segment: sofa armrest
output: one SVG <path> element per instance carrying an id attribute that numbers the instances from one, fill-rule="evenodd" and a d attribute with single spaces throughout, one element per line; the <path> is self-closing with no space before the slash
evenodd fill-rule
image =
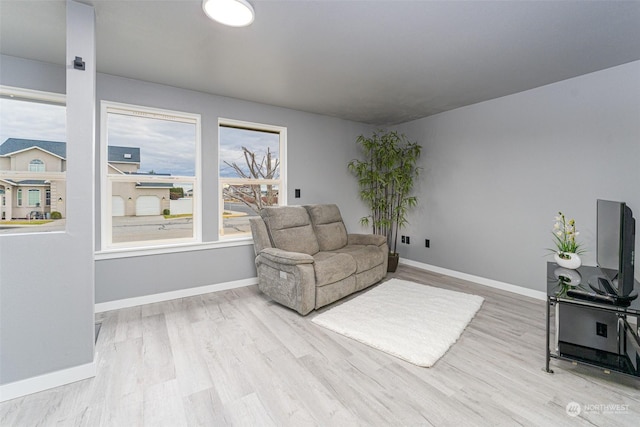
<path id="1" fill-rule="evenodd" d="M 252 217 L 248 219 L 250 224 L 254 246 L 254 254 L 257 255 L 262 250 L 266 248 L 271 248 L 272 246 L 268 232 L 265 224 L 261 217 Z"/>
<path id="2" fill-rule="evenodd" d="M 261 256 L 270 261 L 277 264 L 290 265 L 311 264 L 315 261 L 312 256 L 307 254 L 296 252 L 285 251 L 280 249 L 274 248 L 265 248 L 260 251 L 258 255 Z"/>
<path id="3" fill-rule="evenodd" d="M 348 234 L 348 245 L 371 245 L 380 246 L 386 244 L 387 240 L 385 236 L 373 234 Z"/>
<path id="4" fill-rule="evenodd" d="M 316 283 L 313 257 L 307 254 L 286 251 L 274 248 L 264 248 L 258 255 L 255 260 L 258 276 L 258 286 L 261 291 L 277 302 L 296 311 L 305 316 L 315 308 Z"/>

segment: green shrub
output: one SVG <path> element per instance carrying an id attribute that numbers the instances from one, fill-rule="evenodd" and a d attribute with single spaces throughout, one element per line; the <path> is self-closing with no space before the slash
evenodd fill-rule
<path id="1" fill-rule="evenodd" d="M 60 212 L 56 211 L 52 211 L 50 215 L 50 218 L 53 219 L 62 219 L 62 214 Z"/>
<path id="2" fill-rule="evenodd" d="M 163 215 L 170 215 L 170 210 L 168 209 L 164 209 L 163 211 Z"/>
<path id="3" fill-rule="evenodd" d="M 173 200 L 177 200 L 183 197 L 184 197 L 184 189 L 181 187 L 173 187 L 169 189 L 170 191 L 170 199 Z"/>

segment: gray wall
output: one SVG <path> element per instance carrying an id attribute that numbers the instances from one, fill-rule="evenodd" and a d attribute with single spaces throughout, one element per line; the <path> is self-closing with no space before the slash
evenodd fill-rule
<path id="1" fill-rule="evenodd" d="M 410 139 L 419 141 L 424 147 L 422 162 L 423 174 L 418 187 L 419 208 L 412 212 L 409 227 L 402 232 L 412 237 L 411 245 L 400 245 L 399 253 L 412 260 L 537 290 L 544 290 L 546 270 L 545 248 L 552 247 L 551 229 L 554 217 L 559 210 L 577 221 L 580 238 L 588 252 L 584 257 L 584 263 L 594 265 L 595 259 L 596 198 L 626 201 L 640 221 L 640 65 L 639 61 L 407 123 L 399 127 Z M 424 238 L 431 239 L 431 249 L 424 248 Z M 636 252 L 639 247 L 639 237 L 636 241 Z"/>
<path id="2" fill-rule="evenodd" d="M 289 204 L 301 204 L 330 202 L 339 204 L 350 231 L 362 231 L 358 219 L 366 213 L 357 197 L 357 182 L 347 171 L 347 162 L 357 155 L 355 141 L 359 134 L 369 132 L 370 128 L 362 124 L 281 108 L 108 75 L 98 74 L 98 99 L 200 114 L 202 118 L 202 196 L 203 212 L 218 212 L 217 190 L 218 138 L 217 122 L 219 117 L 287 127 L 287 191 Z M 100 259 L 96 261 L 96 302 L 99 303 L 255 277 L 253 246 L 222 248 L 130 258 Z M 203 241 L 212 242 L 218 239 L 217 218 L 212 214 L 203 221 Z M 97 182 L 97 214 L 96 224 L 100 224 L 99 187 Z M 295 188 L 301 189 L 301 198 L 294 199 Z M 100 250 L 100 242 L 96 241 L 96 250 Z M 95 169 L 100 170 L 98 157 Z M 99 152 L 99 141 L 95 149 Z M 99 125 L 96 130 L 99 139 Z"/>
<path id="3" fill-rule="evenodd" d="M 94 283 L 95 276 L 95 302 L 99 303 L 255 277 L 252 245 L 93 261 L 94 249 L 99 248 L 100 207 L 96 202 L 96 229 L 94 234 L 91 213 L 94 187 L 99 192 L 99 183 L 95 176 L 100 160 L 89 161 L 99 150 L 99 123 L 95 123 L 95 146 L 90 145 L 91 138 L 86 136 L 80 146 L 69 140 L 69 167 L 68 192 L 77 195 L 69 203 L 68 230 L 75 233 L 7 236 L 0 237 L 1 346 L 2 352 L 0 371 L 2 384 L 89 362 L 92 358 Z M 288 130 L 288 194 L 290 204 L 333 202 L 338 204 L 351 231 L 362 231 L 357 220 L 366 212 L 357 198 L 357 182 L 347 173 L 346 162 L 357 155 L 355 141 L 358 134 L 370 132 L 368 126 L 332 118 L 106 75 L 97 74 L 96 120 L 99 120 L 99 100 L 103 99 L 202 114 L 203 121 L 202 140 L 204 211 L 216 212 L 217 118 L 221 117 L 286 126 Z M 65 93 L 65 67 L 12 57 L 2 56 L 0 84 L 61 93 Z M 69 117 L 68 126 L 78 132 L 94 132 L 92 119 Z M 217 240 L 217 222 L 203 223 L 205 241 Z M 37 270 L 30 269 L 30 260 L 36 257 L 41 268 Z M 85 91 L 81 101 L 92 100 L 92 91 Z M 302 198 L 294 199 L 294 188 L 301 188 Z M 86 167 L 78 174 L 73 172 L 74 165 Z"/>
<path id="4" fill-rule="evenodd" d="M 413 238 L 411 246 L 401 246 L 402 255 L 410 259 L 542 291 L 545 272 L 544 248 L 551 246 L 551 220 L 559 209 L 576 219 L 588 251 L 584 262 L 594 263 L 595 199 L 602 198 L 627 201 L 640 218 L 640 167 L 640 63 L 637 62 L 408 123 L 398 128 L 424 145 L 423 176 L 417 187 L 421 205 L 412 213 L 406 233 Z M 89 69 L 80 81 L 69 77 L 69 172 L 67 233 L 40 235 L 0 236 L 0 270 L 1 384 L 93 361 L 92 329 L 94 290 L 94 231 L 91 199 L 97 183 L 93 174 L 93 151 L 91 129 L 91 83 L 85 80 L 93 67 L 92 34 L 83 24 L 74 36 L 73 54 L 85 57 Z M 356 181 L 346 171 L 346 163 L 356 155 L 355 136 L 372 130 L 368 126 L 326 117 L 105 75 L 98 75 L 98 99 L 198 113 L 203 115 L 203 210 L 217 213 L 216 184 L 217 118 L 221 117 L 286 126 L 288 130 L 288 192 L 290 204 L 338 202 L 350 230 L 359 232 L 358 218 L 366 212 L 357 197 Z M 95 261 L 95 302 L 102 302 L 253 277 L 252 246 L 246 246 L 140 257 Z M 2 57 L 2 84 L 64 92 L 63 69 L 49 65 Z M 203 223 L 204 239 L 215 241 L 217 222 Z M 185 266 L 178 277 L 161 266 Z M 295 187 L 302 189 L 302 199 L 292 198 Z M 36 270 L 29 267 L 35 257 L 43 268 Z M 432 249 L 423 248 L 423 238 L 431 238 Z"/>
<path id="5" fill-rule="evenodd" d="M 152 255 L 96 260 L 96 291 L 95 296 L 96 304 L 123 299 L 150 295 L 256 277 L 254 258 L 253 245 Z"/>
<path id="6" fill-rule="evenodd" d="M 338 203 L 350 231 L 359 232 L 363 230 L 357 220 L 366 213 L 357 196 L 357 183 L 347 170 L 346 163 L 357 155 L 355 140 L 358 134 L 370 132 L 370 126 L 319 115 L 275 107 L 103 74 L 97 74 L 96 131 L 95 152 L 99 153 L 100 119 L 99 114 L 100 100 L 104 100 L 202 114 L 203 212 L 218 212 L 217 187 L 217 121 L 219 117 L 284 126 L 288 129 L 288 204 Z M 220 248 L 131 258 L 100 259 L 95 262 L 95 302 L 100 303 L 255 277 L 252 245 L 241 247 Z M 44 89 L 40 76 L 51 74 L 64 77 L 63 67 L 6 56 L 3 60 L 3 76 L 15 76 L 15 81 L 6 79 L 11 85 Z M 99 181 L 94 179 L 96 192 L 96 223 L 95 249 L 100 250 L 100 195 Z M 203 242 L 217 241 L 217 220 L 203 221 Z M 294 199 L 295 188 L 301 189 L 302 198 Z M 94 166 L 98 172 L 100 159 L 97 154 Z M 63 91 L 65 83 L 59 79 Z M 177 278 L 175 271 L 181 271 Z"/>
<path id="7" fill-rule="evenodd" d="M 67 64 L 77 55 L 85 58 L 87 71 L 70 70 L 66 73 L 68 138 L 67 232 L 11 235 L 2 235 L 0 241 L 0 384 L 5 384 L 72 367 L 89 364 L 93 361 L 94 278 L 93 247 L 93 112 L 95 84 L 94 19 L 92 7 L 71 2 L 67 6 Z M 1 84 L 5 85 L 65 93 L 65 67 L 54 67 L 2 56 Z"/>

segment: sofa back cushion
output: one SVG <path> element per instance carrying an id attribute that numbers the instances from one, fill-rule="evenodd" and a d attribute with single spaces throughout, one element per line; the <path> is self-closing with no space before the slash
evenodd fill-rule
<path id="1" fill-rule="evenodd" d="M 347 232 L 340 213 L 338 206 L 334 204 L 322 204 L 318 205 L 307 205 L 305 208 L 309 214 L 315 231 L 320 250 L 323 251 L 330 251 L 340 249 L 347 245 Z"/>
<path id="2" fill-rule="evenodd" d="M 287 251 L 304 253 L 310 255 L 316 254 L 319 250 L 319 246 L 308 213 L 303 207 L 297 206 L 282 206 L 276 207 L 272 206 L 261 209 L 261 214 L 270 236 L 273 247 Z"/>

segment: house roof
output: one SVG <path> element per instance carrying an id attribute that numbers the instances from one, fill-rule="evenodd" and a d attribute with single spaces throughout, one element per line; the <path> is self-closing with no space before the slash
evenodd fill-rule
<path id="1" fill-rule="evenodd" d="M 27 180 L 17 181 L 10 179 L 4 179 L 0 181 L 3 181 L 12 185 L 17 186 L 41 186 L 48 185 L 48 182 L 44 180 Z"/>
<path id="2" fill-rule="evenodd" d="M 174 184 L 170 183 L 166 183 L 150 182 L 141 182 L 136 184 L 136 187 L 141 188 L 172 188 Z"/>
<path id="3" fill-rule="evenodd" d="M 136 147 L 110 146 L 108 148 L 108 163 L 140 163 L 140 148 Z"/>
<path id="4" fill-rule="evenodd" d="M 66 142 L 62 142 L 41 140 L 13 138 L 8 138 L 5 142 L 0 145 L 0 156 L 5 156 L 14 153 L 27 150 L 36 147 L 62 158 L 66 160 Z M 108 146 L 108 161 L 114 163 L 140 163 L 140 148 L 136 147 Z"/>
<path id="5" fill-rule="evenodd" d="M 48 184 L 45 180 L 35 180 L 29 179 L 31 180 L 24 180 L 16 182 L 17 185 L 22 186 L 28 186 L 26 185 L 35 186 L 42 186 Z"/>
<path id="6" fill-rule="evenodd" d="M 66 143 L 64 142 L 41 140 L 28 139 L 12 138 L 8 138 L 5 142 L 0 145 L 0 155 L 4 156 L 13 153 L 27 150 L 36 147 L 62 158 L 66 158 Z"/>

